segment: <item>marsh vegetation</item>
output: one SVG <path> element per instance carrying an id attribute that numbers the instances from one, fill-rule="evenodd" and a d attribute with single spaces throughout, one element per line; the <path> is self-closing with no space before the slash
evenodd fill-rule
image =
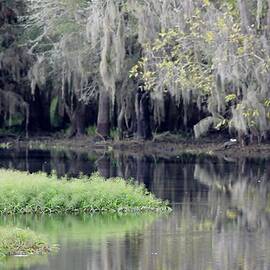
<path id="1" fill-rule="evenodd" d="M 77 214 L 88 214 L 110 212 L 110 213 L 143 212 L 166 212 L 170 209 L 167 203 L 160 200 L 150 193 L 142 186 L 130 181 L 126 181 L 120 177 L 112 179 L 106 180 L 98 174 L 94 174 L 90 177 L 82 176 L 76 179 L 72 178 L 64 178 L 58 179 L 55 173 L 49 176 L 43 173 L 30 174 L 25 172 L 15 171 L 0 169 L 0 180 L 1 184 L 0 201 L 0 212 L 3 220 L 7 215 L 13 218 L 18 217 L 13 215 L 19 215 L 33 214 L 32 218 L 39 219 L 34 215 L 39 215 L 42 221 L 41 215 L 56 214 L 60 215 Z M 41 237 L 28 229 L 20 229 L 10 226 L 0 227 L 0 253 L 2 257 L 11 256 L 17 256 L 40 255 L 47 254 L 53 250 L 53 247 Z M 99 230 L 102 230 L 102 223 L 98 224 L 94 224 L 93 228 L 88 228 L 91 237 L 95 237 Z M 103 230 L 114 231 L 121 225 L 117 223 L 117 227 L 103 228 Z M 66 233 L 70 233 L 72 223 L 69 223 Z M 133 227 L 136 227 L 136 216 L 134 216 L 134 222 Z M 33 228 L 36 232 L 40 225 Z M 50 237 L 52 240 L 52 232 L 50 232 Z M 55 227 L 55 222 L 51 227 Z M 122 228 L 118 231 L 122 233 Z"/>
<path id="2" fill-rule="evenodd" d="M 20 229 L 15 227 L 5 226 L 0 226 L 0 260 L 7 256 L 20 256 L 39 255 L 43 255 L 48 253 L 54 249 L 49 245 L 49 244 L 47 239 L 43 236 L 41 236 L 28 229 Z"/>
<path id="3" fill-rule="evenodd" d="M 40 214 L 45 213 L 81 213 L 104 212 L 125 212 L 148 211 L 164 211 L 169 210 L 167 203 L 163 202 L 152 195 L 141 185 L 126 181 L 120 178 L 106 180 L 98 174 L 94 174 L 90 177 L 82 176 L 78 179 L 57 179 L 56 175 L 47 176 L 41 173 L 31 174 L 17 171 L 8 171 L 1 169 L 0 174 L 1 189 L 0 196 L 0 214 L 12 214 L 19 213 L 21 214 L 34 213 Z"/>

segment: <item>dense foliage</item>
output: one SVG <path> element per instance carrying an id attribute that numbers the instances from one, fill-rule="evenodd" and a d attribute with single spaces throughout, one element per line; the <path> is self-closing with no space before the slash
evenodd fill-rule
<path id="1" fill-rule="evenodd" d="M 69 128 L 69 136 L 79 136 L 85 134 L 87 126 L 97 125 L 96 135 L 102 138 L 109 138 L 111 129 L 116 128 L 120 139 L 133 136 L 143 139 L 150 139 L 153 133 L 166 131 L 193 134 L 197 138 L 214 131 L 220 131 L 225 134 L 238 135 L 241 140 L 258 142 L 269 138 L 270 120 L 269 68 L 270 51 L 269 46 L 270 5 L 268 0 L 245 1 L 241 0 L 147 0 L 102 0 L 98 1 L 82 0 L 4 1 L 0 8 L 0 28 L 2 40 L 0 59 L 0 125 L 5 129 L 13 127 L 44 131 L 49 130 L 54 131 Z"/>
<path id="2" fill-rule="evenodd" d="M 28 229 L 25 230 L 12 227 L 0 227 L 0 233 L 1 237 L 0 242 L 0 258 L 8 256 L 21 255 L 40 255 L 49 253 L 51 250 L 51 248 L 41 236 Z"/>
<path id="3" fill-rule="evenodd" d="M 148 211 L 162 211 L 168 209 L 167 204 L 156 198 L 151 194 L 148 193 L 144 187 L 128 182 L 121 178 L 117 178 L 106 181 L 105 178 L 95 174 L 90 177 L 85 176 L 79 179 L 70 179 L 72 180 L 63 179 L 59 180 L 56 175 L 49 177 L 44 174 L 29 174 L 22 172 L 17 172 L 5 170 L 0 170 L 0 180 L 1 184 L 0 199 L 0 214 L 11 214 L 18 213 L 22 214 L 33 213 L 81 213 L 104 212 L 125 212 Z"/>

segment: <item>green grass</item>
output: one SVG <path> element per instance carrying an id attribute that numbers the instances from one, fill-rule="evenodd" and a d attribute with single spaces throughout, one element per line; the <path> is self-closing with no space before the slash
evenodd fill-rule
<path id="1" fill-rule="evenodd" d="M 86 133 L 87 135 L 91 137 L 95 137 L 97 135 L 96 131 L 97 133 L 97 129 L 96 126 L 89 126 L 88 128 L 87 126 Z"/>
<path id="2" fill-rule="evenodd" d="M 50 247 L 42 237 L 30 230 L 24 230 L 16 228 L 8 227 L 0 227 L 0 258 L 3 257 L 17 255 L 24 255 L 45 254 L 51 251 Z"/>
<path id="3" fill-rule="evenodd" d="M 83 176 L 79 179 L 65 179 L 67 178 L 57 179 L 56 175 L 48 176 L 45 173 L 31 174 L 24 172 L 5 170 L 0 170 L 0 214 L 13 214 L 18 213 L 22 214 L 33 213 L 81 213 L 104 212 L 123 212 L 146 211 L 162 211 L 170 209 L 166 203 L 156 198 L 146 190 L 143 186 L 117 178 L 106 180 L 98 174 L 94 174 L 90 177 Z"/>

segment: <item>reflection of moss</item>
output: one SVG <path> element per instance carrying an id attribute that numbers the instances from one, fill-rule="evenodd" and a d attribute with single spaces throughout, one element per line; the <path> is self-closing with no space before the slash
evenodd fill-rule
<path id="1" fill-rule="evenodd" d="M 39 233 L 45 234 L 49 236 L 53 242 L 57 242 L 59 239 L 76 240 L 84 241 L 83 240 L 99 241 L 103 239 L 106 239 L 113 235 L 115 237 L 121 237 L 126 235 L 126 233 L 132 233 L 141 230 L 152 223 L 158 216 L 157 214 L 149 214 L 145 213 L 143 214 L 125 214 L 121 215 L 115 214 L 93 215 L 71 216 L 33 216 L 29 215 L 25 216 L 12 216 L 1 219 L 0 224 L 16 226 L 20 226 L 22 228 L 29 228 Z"/>
<path id="2" fill-rule="evenodd" d="M 270 194 L 268 195 L 267 196 L 266 209 L 264 210 L 268 213 L 270 213 Z"/>
<path id="3" fill-rule="evenodd" d="M 206 219 L 204 220 L 200 223 L 198 225 L 196 229 L 199 231 L 211 231 L 213 228 L 213 221 L 209 220 L 210 219 Z"/>
<path id="4" fill-rule="evenodd" d="M 238 215 L 237 211 L 233 210 L 227 210 L 226 213 L 226 217 L 229 219 L 236 219 Z"/>

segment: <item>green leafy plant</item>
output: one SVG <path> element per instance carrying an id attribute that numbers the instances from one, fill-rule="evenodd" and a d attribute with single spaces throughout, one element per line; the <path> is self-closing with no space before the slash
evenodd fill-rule
<path id="1" fill-rule="evenodd" d="M 89 126 L 86 130 L 86 134 L 91 137 L 92 137 L 96 136 L 97 132 L 97 130 L 96 126 Z"/>
<path id="2" fill-rule="evenodd" d="M 17 228 L 9 227 L 0 227 L 0 258 L 3 257 L 17 255 L 24 255 L 45 254 L 51 251 L 53 248 L 49 246 L 46 240 L 41 236 L 28 229 L 25 230 Z"/>
<path id="3" fill-rule="evenodd" d="M 107 180 L 97 174 L 93 174 L 91 177 L 83 176 L 78 179 L 65 179 L 67 178 L 58 179 L 54 174 L 50 176 L 41 173 L 35 174 L 30 174 L 23 172 L 4 170 L 0 170 L 0 180 L 1 184 L 0 197 L 0 213 L 5 214 L 22 213 L 20 214 L 33 213 L 73 213 L 82 212 L 86 213 L 95 212 L 116 212 L 151 211 L 163 211 L 169 209 L 167 202 L 163 202 L 152 195 L 142 186 L 120 178 L 115 178 Z"/>

